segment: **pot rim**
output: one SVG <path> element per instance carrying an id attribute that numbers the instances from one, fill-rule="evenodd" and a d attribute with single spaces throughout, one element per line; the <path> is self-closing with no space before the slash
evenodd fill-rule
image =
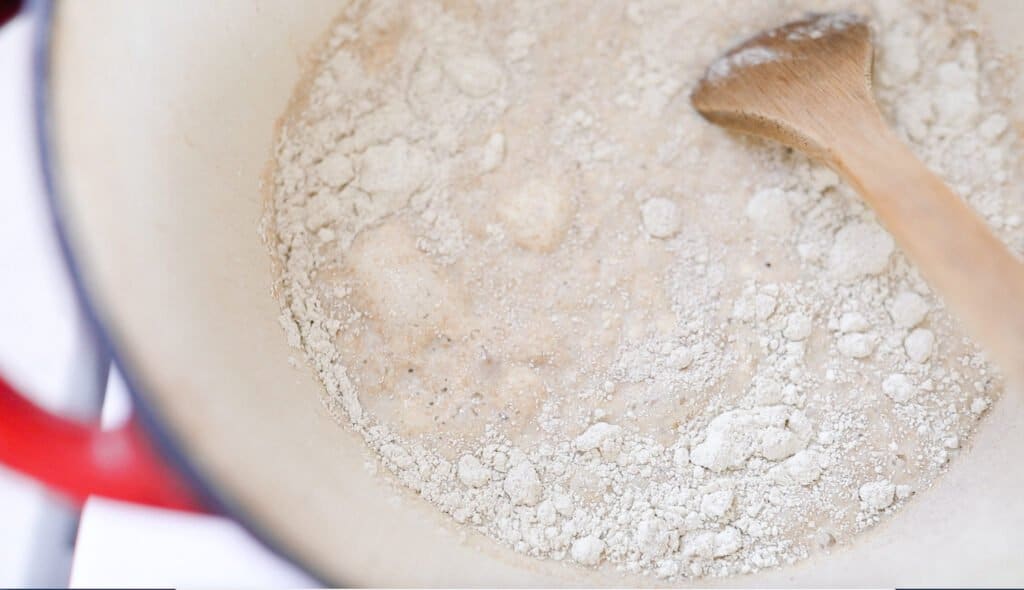
<path id="1" fill-rule="evenodd" d="M 71 241 L 68 222 L 60 193 L 57 158 L 53 145 L 53 123 L 50 110 L 50 66 L 54 36 L 55 0 L 33 0 L 27 7 L 28 16 L 34 23 L 31 53 L 30 83 L 32 122 L 47 214 L 73 293 L 93 339 L 121 374 L 132 402 L 133 412 L 159 454 L 198 495 L 203 504 L 217 514 L 228 517 L 237 523 L 269 550 L 313 578 L 317 585 L 326 586 L 327 575 L 318 571 L 292 548 L 285 546 L 268 531 L 256 524 L 256 520 L 217 487 L 209 476 L 205 475 L 189 457 L 157 408 L 147 400 L 143 380 L 127 362 L 111 332 L 104 324 L 98 311 L 100 307 L 87 288 L 82 264 L 77 258 Z"/>

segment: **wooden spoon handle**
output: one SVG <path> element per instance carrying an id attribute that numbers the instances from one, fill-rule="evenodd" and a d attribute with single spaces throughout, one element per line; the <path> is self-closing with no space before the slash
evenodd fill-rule
<path id="1" fill-rule="evenodd" d="M 979 215 L 916 157 L 905 143 L 880 121 L 877 125 L 868 125 L 833 152 L 833 164 L 875 210 L 881 222 L 969 331 L 986 350 L 1011 382 L 1024 384 L 1024 266 L 991 231 Z"/>

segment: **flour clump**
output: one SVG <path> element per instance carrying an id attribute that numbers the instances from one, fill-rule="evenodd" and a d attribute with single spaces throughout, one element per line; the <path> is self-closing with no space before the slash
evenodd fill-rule
<path id="1" fill-rule="evenodd" d="M 912 328 L 924 320 L 929 310 L 929 305 L 921 296 L 913 292 L 907 291 L 899 294 L 894 300 L 890 309 L 890 313 L 894 323 L 898 326 L 904 328 Z"/>
<path id="2" fill-rule="evenodd" d="M 490 479 L 490 472 L 478 459 L 471 455 L 463 455 L 460 459 L 458 465 L 458 477 L 464 484 L 470 487 L 480 487 L 486 484 Z"/>
<path id="3" fill-rule="evenodd" d="M 887 266 L 895 245 L 891 236 L 874 222 L 855 222 L 842 228 L 837 232 L 830 256 L 830 264 L 839 279 L 845 282 L 851 282 L 861 278 L 880 274 Z"/>
<path id="4" fill-rule="evenodd" d="M 530 462 L 524 461 L 512 468 L 507 474 L 504 481 L 503 488 L 514 504 L 532 506 L 539 502 L 543 491 L 537 472 Z"/>
<path id="5" fill-rule="evenodd" d="M 917 394 L 916 387 L 911 380 L 904 374 L 896 373 L 889 376 L 883 381 L 882 386 L 883 392 L 893 400 L 898 403 L 906 403 Z"/>
<path id="6" fill-rule="evenodd" d="M 604 542 L 600 539 L 592 535 L 578 539 L 572 544 L 571 553 L 572 558 L 578 563 L 586 565 L 594 565 L 600 562 L 605 546 Z"/>
<path id="7" fill-rule="evenodd" d="M 661 238 L 670 238 L 678 232 L 681 222 L 679 208 L 671 201 L 664 198 L 652 198 L 644 203 L 641 209 L 644 227 L 652 237 Z"/>
<path id="8" fill-rule="evenodd" d="M 786 193 L 778 188 L 771 188 L 760 191 L 754 195 L 747 205 L 745 212 L 747 216 L 759 230 L 775 235 L 782 235 L 791 229 L 792 221 L 791 207 Z"/>
<path id="9" fill-rule="evenodd" d="M 907 336 L 904 342 L 907 355 L 913 361 L 919 363 L 925 363 L 931 356 L 934 343 L 934 335 L 929 329 L 916 329 Z"/>
<path id="10" fill-rule="evenodd" d="M 873 510 L 882 510 L 889 507 L 893 503 L 895 496 L 895 486 L 890 482 L 886 480 L 879 480 L 862 485 L 859 489 L 859 495 L 861 499 L 867 507 Z"/>

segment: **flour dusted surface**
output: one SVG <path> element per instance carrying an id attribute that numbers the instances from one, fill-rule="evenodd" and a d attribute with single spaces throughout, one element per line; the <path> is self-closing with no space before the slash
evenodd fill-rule
<path id="1" fill-rule="evenodd" d="M 277 146 L 271 243 L 281 264 L 282 323 L 324 383 L 328 405 L 364 438 L 400 482 L 464 525 L 529 555 L 674 579 L 728 575 L 786 564 L 850 539 L 928 487 L 967 442 L 976 422 L 1000 393 L 1001 382 L 854 193 L 831 172 L 779 147 L 733 136 L 704 122 L 688 107 L 688 91 L 714 56 L 738 38 L 815 9 L 848 9 L 867 14 L 877 30 L 876 92 L 887 116 L 920 156 L 958 190 L 1018 253 L 1024 245 L 1021 202 L 1006 189 L 1017 180 L 1016 139 L 1000 109 L 1000 57 L 989 55 L 966 7 L 938 2 L 688 2 L 568 3 L 479 1 L 355 2 L 346 8 Z"/>

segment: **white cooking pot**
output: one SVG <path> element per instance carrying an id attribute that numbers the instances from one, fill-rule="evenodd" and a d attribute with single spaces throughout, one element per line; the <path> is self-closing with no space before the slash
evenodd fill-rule
<path id="1" fill-rule="evenodd" d="M 96 1 L 37 5 L 37 14 L 46 21 L 40 43 L 38 92 L 42 150 L 55 214 L 82 297 L 130 383 L 144 423 L 159 449 L 211 505 L 240 520 L 278 551 L 333 584 L 443 585 L 636 584 L 618 573 L 527 559 L 478 535 L 460 530 L 426 503 L 365 468 L 368 458 L 361 440 L 330 417 L 321 403 L 321 387 L 305 365 L 293 366 L 272 288 L 271 264 L 258 230 L 266 197 L 260 183 L 271 156 L 275 125 L 285 109 L 310 51 L 341 7 L 336 1 L 235 0 L 171 2 Z M 723 581 L 731 585 L 990 585 L 1024 583 L 1024 427 L 1024 392 L 1009 391 L 984 420 L 973 444 L 933 489 L 922 492 L 899 513 L 845 547 L 781 569 Z M 983 3 L 1001 44 L 1020 53 L 1024 3 L 1010 0 Z"/>

